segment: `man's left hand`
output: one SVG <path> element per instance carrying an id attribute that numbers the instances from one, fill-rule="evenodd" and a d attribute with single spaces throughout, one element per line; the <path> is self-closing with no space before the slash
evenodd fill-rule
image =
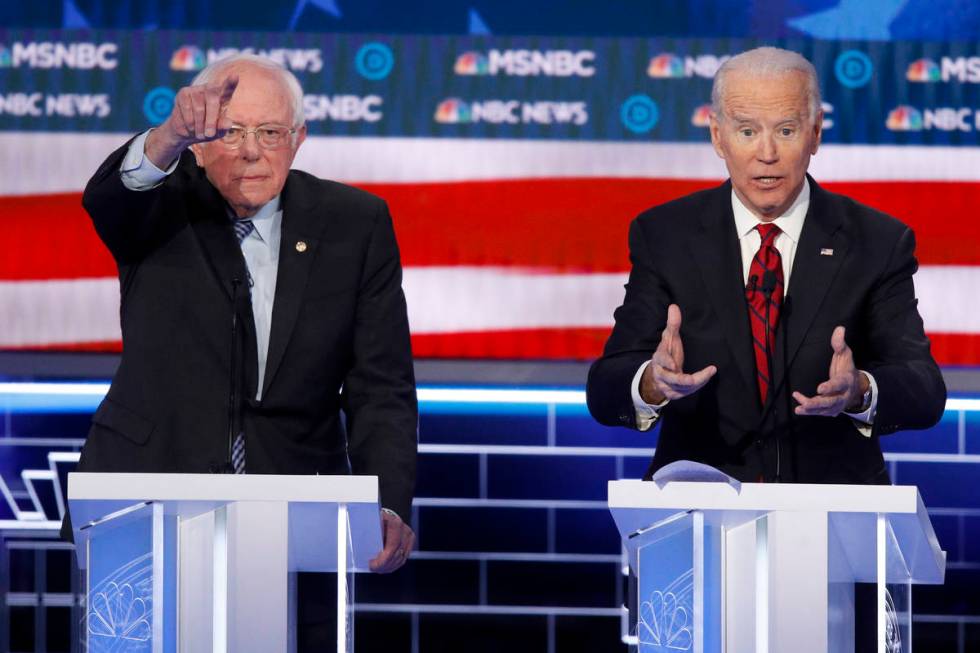
<path id="1" fill-rule="evenodd" d="M 816 389 L 817 393 L 814 397 L 808 397 L 799 392 L 793 392 L 793 397 L 799 404 L 795 409 L 796 415 L 805 415 L 836 416 L 843 412 L 853 412 L 861 406 L 862 398 L 869 386 L 868 377 L 855 368 L 852 351 L 845 341 L 845 327 L 837 326 L 832 334 L 831 343 L 834 352 L 831 361 L 828 380 L 820 384 Z"/>
<path id="2" fill-rule="evenodd" d="M 395 512 L 381 511 L 382 525 L 383 549 L 369 564 L 370 571 L 377 573 L 391 573 L 401 567 L 407 560 L 414 546 L 415 536 L 413 530 Z"/>

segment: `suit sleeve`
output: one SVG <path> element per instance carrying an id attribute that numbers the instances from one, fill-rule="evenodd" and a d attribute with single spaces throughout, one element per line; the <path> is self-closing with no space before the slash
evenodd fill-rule
<path id="1" fill-rule="evenodd" d="M 345 380 L 343 398 L 348 430 L 348 451 L 353 473 L 379 475 L 382 506 L 393 510 L 409 523 L 416 471 L 418 412 L 406 304 L 401 285 L 402 273 L 396 239 L 387 206 L 380 201 L 368 248 L 355 317 L 353 365 Z"/>
<path id="2" fill-rule="evenodd" d="M 158 242 L 175 219 L 171 212 L 163 210 L 166 198 L 174 193 L 171 184 L 165 183 L 153 189 L 137 191 L 128 189 L 123 183 L 120 168 L 131 144 L 132 139 L 107 158 L 88 182 L 82 197 L 82 204 L 92 219 L 95 229 L 118 263 L 123 264 L 133 263 L 143 257 L 152 243 Z"/>
<path id="3" fill-rule="evenodd" d="M 631 394 L 632 381 L 640 365 L 651 358 L 659 343 L 661 333 L 666 324 L 667 309 L 671 301 L 670 294 L 658 271 L 639 217 L 631 223 L 629 234 L 631 269 L 623 303 L 615 312 L 615 324 L 602 356 L 590 368 L 587 384 L 587 401 L 590 412 L 597 421 L 605 425 L 637 428 L 636 413 Z"/>
<path id="4" fill-rule="evenodd" d="M 896 242 L 882 277 L 873 289 L 869 310 L 867 371 L 874 375 L 880 393 L 873 431 L 880 436 L 900 430 L 929 428 L 939 421 L 945 408 L 946 388 L 940 371 L 930 352 L 930 347 L 917 306 L 912 277 L 917 268 L 914 233 L 906 227 Z"/>

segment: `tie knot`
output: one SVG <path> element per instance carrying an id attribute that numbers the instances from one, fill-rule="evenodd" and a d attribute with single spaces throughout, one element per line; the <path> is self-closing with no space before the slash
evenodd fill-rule
<path id="1" fill-rule="evenodd" d="M 756 226 L 761 238 L 761 245 L 770 245 L 781 231 L 779 227 L 774 224 L 768 223 L 760 224 Z"/>
<path id="2" fill-rule="evenodd" d="M 249 219 L 233 219 L 232 224 L 234 230 L 239 244 L 255 229 L 253 222 Z"/>

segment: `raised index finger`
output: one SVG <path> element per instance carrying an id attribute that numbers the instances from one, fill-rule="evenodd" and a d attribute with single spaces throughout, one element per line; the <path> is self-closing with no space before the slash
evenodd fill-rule
<path id="1" fill-rule="evenodd" d="M 237 74 L 230 74 L 223 82 L 219 98 L 219 103 L 222 107 L 228 103 L 232 97 L 239 82 L 239 78 Z"/>

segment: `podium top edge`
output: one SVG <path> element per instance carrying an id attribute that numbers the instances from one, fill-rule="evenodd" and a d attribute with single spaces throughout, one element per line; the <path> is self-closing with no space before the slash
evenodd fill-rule
<path id="1" fill-rule="evenodd" d="M 375 504 L 379 502 L 378 476 L 334 475 L 204 474 L 136 473 L 93 473 L 73 472 L 68 475 L 68 499 L 72 501 L 99 500 L 209 502 L 266 501 L 349 503 L 362 503 Z"/>
<path id="2" fill-rule="evenodd" d="M 677 509 L 775 511 L 813 511 L 879 513 L 917 513 L 921 500 L 916 486 L 808 484 L 778 484 L 742 483 L 739 491 L 724 483 L 672 482 L 660 489 L 654 482 L 635 480 L 619 480 L 608 483 L 608 504 L 610 509 Z"/>

